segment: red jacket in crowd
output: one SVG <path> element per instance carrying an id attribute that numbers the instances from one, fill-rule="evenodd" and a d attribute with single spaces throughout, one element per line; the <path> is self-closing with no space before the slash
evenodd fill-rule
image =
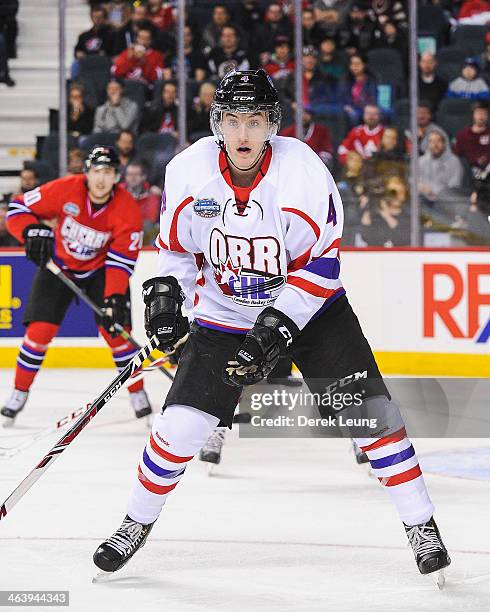
<path id="1" fill-rule="evenodd" d="M 327 127 L 321 124 L 312 122 L 305 134 L 304 141 L 325 163 L 332 158 L 333 148 L 330 133 Z M 296 129 L 296 125 L 291 125 L 280 131 L 280 136 L 295 137 Z"/>
<path id="2" fill-rule="evenodd" d="M 361 155 L 365 159 L 371 157 L 372 154 L 379 150 L 380 144 L 384 129 L 383 125 L 379 125 L 371 130 L 364 124 L 355 127 L 351 129 L 339 147 L 338 151 L 340 163 L 344 165 L 348 151 L 355 151 Z"/>
<path id="3" fill-rule="evenodd" d="M 130 47 L 116 57 L 112 68 L 112 72 L 115 77 L 125 79 L 139 81 L 147 84 L 163 78 L 164 59 L 162 53 L 152 49 L 148 49 L 143 58 L 139 58 L 133 55 L 133 51 Z"/>

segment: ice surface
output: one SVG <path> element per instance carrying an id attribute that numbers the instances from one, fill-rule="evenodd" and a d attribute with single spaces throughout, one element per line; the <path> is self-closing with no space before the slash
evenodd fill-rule
<path id="1" fill-rule="evenodd" d="M 144 423 L 134 420 L 125 389 L 106 406 L 0 524 L 0 589 L 57 589 L 70 591 L 70 611 L 140 611 L 191 612 L 224 611 L 283 612 L 375 610 L 379 612 L 445 611 L 485 611 L 490 609 L 490 530 L 488 518 L 490 496 L 488 480 L 426 473 L 426 480 L 437 509 L 436 517 L 452 558 L 445 589 L 440 593 L 429 578 L 419 576 L 400 521 L 382 489 L 364 468 L 356 465 L 346 440 L 298 439 L 263 440 L 239 438 L 236 430 L 228 434 L 221 464 L 210 479 L 205 464 L 193 460 L 177 490 L 172 494 L 144 549 L 125 568 L 100 585 L 90 583 L 97 570 L 90 559 L 97 545 L 117 528 L 126 512 L 126 503 L 141 451 L 149 433 Z M 35 432 L 94 398 L 114 376 L 113 370 L 41 370 L 27 406 L 12 430 L 0 430 L 0 447 L 17 445 Z M 0 504 L 58 438 L 60 433 L 39 441 L 10 460 L 0 461 Z M 490 446 L 489 440 L 427 440 L 416 440 L 416 451 L 441 467 L 434 459 L 443 450 L 451 461 Z M 154 411 L 160 407 L 169 383 L 155 371 L 145 378 Z M 0 370 L 0 400 L 9 394 L 12 372 Z"/>

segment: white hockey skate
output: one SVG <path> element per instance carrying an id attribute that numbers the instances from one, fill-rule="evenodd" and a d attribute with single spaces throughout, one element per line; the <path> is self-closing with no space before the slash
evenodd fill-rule
<path id="1" fill-rule="evenodd" d="M 226 427 L 217 427 L 210 436 L 200 452 L 199 455 L 200 460 L 208 463 L 208 475 L 212 474 L 215 466 L 219 464 L 221 460 L 222 447 L 224 446 Z"/>
<path id="2" fill-rule="evenodd" d="M 14 388 L 10 397 L 0 411 L 3 418 L 3 428 L 12 427 L 18 414 L 22 411 L 27 401 L 29 393 L 28 391 L 21 391 Z"/>
<path id="3" fill-rule="evenodd" d="M 152 408 L 145 390 L 143 388 L 142 390 L 130 393 L 130 399 L 132 407 L 135 413 L 136 418 L 139 419 L 144 417 L 148 417 L 147 422 L 151 427 L 151 422 Z"/>
<path id="4" fill-rule="evenodd" d="M 444 568 L 450 565 L 451 560 L 443 543 L 437 526 L 432 516 L 429 521 L 415 526 L 408 526 L 404 524 L 405 530 L 410 544 L 413 550 L 417 565 L 421 574 L 425 575 L 430 574 L 434 577 L 438 588 L 442 589 L 445 583 Z"/>

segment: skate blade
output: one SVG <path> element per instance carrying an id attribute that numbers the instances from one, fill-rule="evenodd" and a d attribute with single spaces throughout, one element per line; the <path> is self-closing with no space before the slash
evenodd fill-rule
<path id="1" fill-rule="evenodd" d="M 2 427 L 6 429 L 11 428 L 13 427 L 15 422 L 15 418 L 9 417 L 3 417 L 2 415 Z"/>
<path id="2" fill-rule="evenodd" d="M 152 414 L 145 416 L 145 422 L 147 429 L 151 430 L 152 426 L 152 420 L 153 414 Z"/>
<path id="3" fill-rule="evenodd" d="M 437 573 L 436 571 L 436 584 L 439 590 L 441 590 L 444 588 L 446 580 L 444 570 L 440 569 Z"/>
<path id="4" fill-rule="evenodd" d="M 434 583 L 436 587 L 440 590 L 443 590 L 444 587 L 446 582 L 446 578 L 445 576 L 444 569 L 440 569 L 440 570 L 431 573 L 427 575 L 427 578 Z"/>
<path id="5" fill-rule="evenodd" d="M 215 473 L 217 465 L 218 464 L 212 463 L 208 463 L 207 469 L 207 473 L 208 477 L 212 477 Z"/>
<path id="6" fill-rule="evenodd" d="M 113 576 L 114 572 L 107 572 L 103 570 L 100 570 L 92 579 L 92 583 L 95 584 L 99 584 L 107 582 Z"/>

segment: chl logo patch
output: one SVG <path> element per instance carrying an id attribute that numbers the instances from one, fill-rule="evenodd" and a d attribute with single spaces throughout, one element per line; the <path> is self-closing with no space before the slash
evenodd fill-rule
<path id="1" fill-rule="evenodd" d="M 68 202 L 64 204 L 63 209 L 64 212 L 74 217 L 78 216 L 80 212 L 80 210 L 79 206 L 75 203 L 72 202 Z"/>
<path id="2" fill-rule="evenodd" d="M 219 216 L 221 209 L 220 204 L 213 198 L 204 198 L 200 199 L 197 199 L 194 204 L 194 212 L 199 216 L 205 218 L 210 218 L 214 217 Z"/>

